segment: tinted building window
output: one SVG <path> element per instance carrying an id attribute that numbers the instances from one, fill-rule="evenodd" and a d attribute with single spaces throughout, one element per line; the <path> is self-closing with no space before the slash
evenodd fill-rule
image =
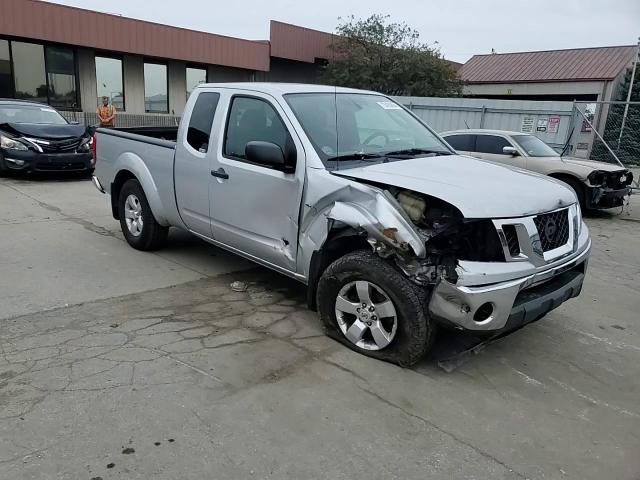
<path id="1" fill-rule="evenodd" d="M 187 141 L 190 146 L 201 153 L 206 153 L 208 150 L 211 131 L 213 121 L 219 98 L 219 93 L 204 92 L 199 95 L 193 109 L 190 120 L 187 136 Z"/>
<path id="2" fill-rule="evenodd" d="M 145 111 L 152 113 L 168 113 L 168 94 L 167 71 L 167 66 L 162 64 L 148 63 L 144 63 L 144 70 L 145 98 Z"/>
<path id="3" fill-rule="evenodd" d="M 195 88 L 199 85 L 207 82 L 207 71 L 204 69 L 188 67 L 186 69 L 186 74 L 187 98 L 189 97 Z"/>
<path id="4" fill-rule="evenodd" d="M 11 42 L 13 61 L 13 68 L 15 87 L 15 94 L 16 98 L 33 100 L 46 103 L 48 99 L 48 91 L 45 70 L 45 64 L 44 49 L 42 45 L 19 42 Z"/>
<path id="5" fill-rule="evenodd" d="M 75 67 L 75 59 L 74 52 L 71 48 L 51 47 L 46 47 L 46 63 L 48 84 L 49 100 L 50 104 L 57 107 L 69 109 L 74 109 L 78 107 Z"/>
<path id="6" fill-rule="evenodd" d="M 123 75 L 122 60 L 115 58 L 96 56 L 95 60 L 96 64 L 96 70 L 97 90 L 98 96 L 96 105 L 100 105 L 102 101 L 102 97 L 106 96 L 110 98 L 111 104 L 118 110 L 125 110 L 125 100 L 123 84 Z"/>
<path id="7" fill-rule="evenodd" d="M 460 151 L 464 151 L 471 152 L 475 151 L 475 140 L 477 138 L 473 135 L 453 135 L 444 138 L 455 150 Z"/>
<path id="8" fill-rule="evenodd" d="M 0 40 L 0 98 L 4 97 L 8 98 L 13 96 L 10 56 L 9 46 L 9 42 L 5 40 Z"/>
<path id="9" fill-rule="evenodd" d="M 478 135 L 476 142 L 476 147 L 475 151 L 480 153 L 497 154 L 503 155 L 503 147 L 512 145 L 505 139 L 501 137 L 490 135 Z"/>
<path id="10" fill-rule="evenodd" d="M 288 132 L 277 113 L 267 102 L 256 98 L 236 97 L 233 101 L 227 127 L 224 151 L 225 155 L 245 160 L 245 150 L 246 144 L 252 141 L 260 141 L 273 143 L 279 146 L 284 153 Z"/>

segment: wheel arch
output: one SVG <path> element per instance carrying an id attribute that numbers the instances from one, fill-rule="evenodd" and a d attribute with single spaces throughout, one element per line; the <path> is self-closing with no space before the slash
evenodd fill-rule
<path id="1" fill-rule="evenodd" d="M 115 219 L 119 219 L 118 205 L 120 192 L 125 182 L 131 179 L 135 179 L 140 183 L 156 221 L 163 226 L 171 226 L 164 214 L 165 211 L 162 204 L 156 184 L 149 170 L 142 160 L 136 156 L 130 155 L 121 157 L 118 162 L 119 164 L 118 172 L 115 176 L 110 190 L 112 213 Z"/>
<path id="2" fill-rule="evenodd" d="M 574 184 L 581 189 L 575 194 L 578 195 L 578 201 L 583 208 L 586 202 L 587 194 L 587 188 L 583 180 L 577 176 L 573 174 L 564 172 L 556 172 L 548 174 L 548 176 L 557 180 L 559 180 L 569 185 Z"/>
<path id="3" fill-rule="evenodd" d="M 370 244 L 368 243 L 366 234 L 348 226 L 334 226 L 329 231 L 327 238 L 321 248 L 313 252 L 310 262 L 308 278 L 307 297 L 307 301 L 308 307 L 312 310 L 316 310 L 317 306 L 316 297 L 318 282 L 322 274 L 326 269 L 330 265 L 339 258 L 354 251 L 371 248 Z"/>

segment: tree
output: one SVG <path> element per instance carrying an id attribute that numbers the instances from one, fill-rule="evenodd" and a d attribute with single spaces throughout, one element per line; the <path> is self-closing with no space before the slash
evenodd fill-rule
<path id="1" fill-rule="evenodd" d="M 353 16 L 346 19 L 336 29 L 336 39 L 333 46 L 334 58 L 325 68 L 323 81 L 334 85 L 373 90 L 392 95 L 433 96 L 444 96 L 459 95 L 461 90 L 456 71 L 451 64 L 444 59 L 438 48 L 421 42 L 419 33 L 404 23 L 392 23 L 389 16 L 375 14 L 366 19 L 357 19 Z"/>

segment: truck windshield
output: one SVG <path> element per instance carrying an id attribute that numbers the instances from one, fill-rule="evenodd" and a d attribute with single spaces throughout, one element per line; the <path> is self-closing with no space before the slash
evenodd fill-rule
<path id="1" fill-rule="evenodd" d="M 380 163 L 410 158 L 452 154 L 448 147 L 431 131 L 398 104 L 381 95 L 349 93 L 305 93 L 284 95 L 287 101 L 324 164 L 329 169 L 345 169 L 372 163 Z"/>
<path id="2" fill-rule="evenodd" d="M 559 153 L 538 138 L 532 135 L 514 135 L 513 138 L 524 151 L 531 157 L 560 157 Z"/>
<path id="3" fill-rule="evenodd" d="M 64 125 L 68 124 L 65 118 L 60 115 L 55 109 L 46 106 L 26 105 L 19 105 L 11 104 L 9 105 L 0 105 L 0 124 L 5 123 L 47 124 Z"/>

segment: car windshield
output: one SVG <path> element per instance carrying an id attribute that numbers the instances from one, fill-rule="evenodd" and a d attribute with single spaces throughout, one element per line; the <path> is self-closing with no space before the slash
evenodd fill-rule
<path id="1" fill-rule="evenodd" d="M 60 125 L 68 124 L 65 118 L 60 115 L 55 109 L 46 106 L 28 105 L 21 105 L 11 104 L 9 105 L 0 105 L 0 124 L 7 123 L 49 124 Z"/>
<path id="2" fill-rule="evenodd" d="M 524 151 L 531 157 L 559 157 L 560 155 L 551 147 L 538 138 L 532 135 L 516 135 L 512 137 Z"/>
<path id="3" fill-rule="evenodd" d="M 382 163 L 410 158 L 452 154 L 451 150 L 429 129 L 398 104 L 381 95 L 349 93 L 305 93 L 284 95 L 286 99 L 327 169 L 345 169 L 368 164 Z"/>

